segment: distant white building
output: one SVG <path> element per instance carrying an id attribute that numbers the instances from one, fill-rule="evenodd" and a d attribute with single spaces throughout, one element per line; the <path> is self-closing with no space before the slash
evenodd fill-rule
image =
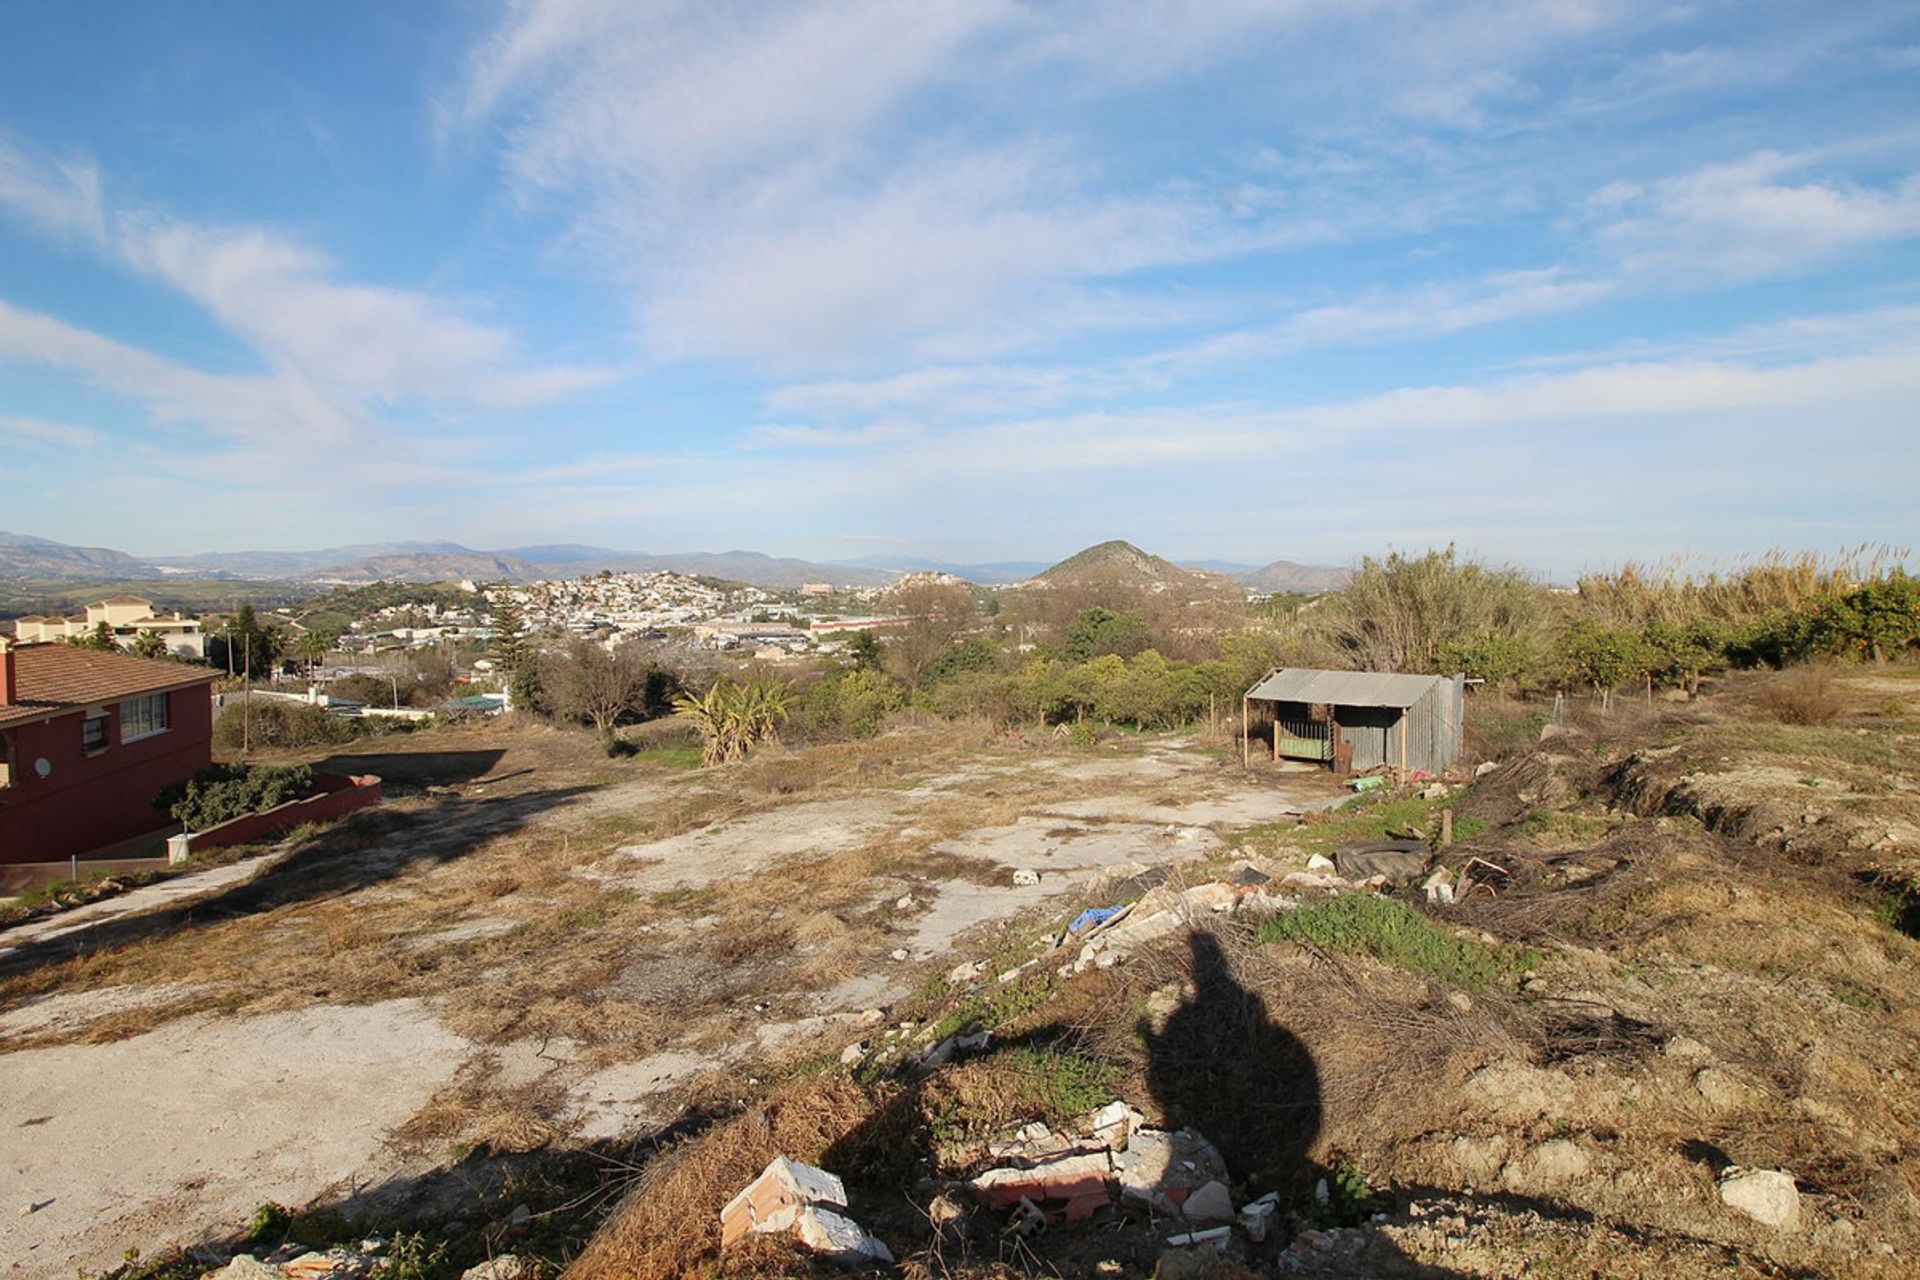
<path id="1" fill-rule="evenodd" d="M 157 614 L 151 601 L 130 595 L 119 595 L 86 606 L 83 613 L 69 617 L 51 616 L 26 616 L 15 621 L 15 638 L 22 643 L 60 641 L 83 638 L 104 623 L 117 645 L 130 650 L 143 635 L 155 635 L 174 656 L 199 660 L 205 657 L 204 636 L 200 620 L 177 613 Z"/>

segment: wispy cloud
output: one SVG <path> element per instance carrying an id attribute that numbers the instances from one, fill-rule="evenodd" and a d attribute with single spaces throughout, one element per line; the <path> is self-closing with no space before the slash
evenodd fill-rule
<path id="1" fill-rule="evenodd" d="M 97 168 L 88 160 L 46 161 L 32 157 L 0 133 L 0 206 L 8 207 L 43 231 L 60 236 L 73 236 L 104 244 L 107 233 L 100 178 Z"/>
<path id="2" fill-rule="evenodd" d="M 0 435 L 28 445 L 52 446 L 64 449 L 85 449 L 99 444 L 103 438 L 99 432 L 88 427 L 36 418 L 7 415 L 0 415 Z"/>
<path id="3" fill-rule="evenodd" d="M 1660 279 L 1670 287 L 1730 280 L 1751 280 L 1798 273 L 1861 247 L 1920 235 L 1920 172 L 1877 186 L 1844 178 L 1811 176 L 1818 158 L 1767 151 L 1649 183 L 1620 182 L 1596 192 L 1591 208 L 1603 223 L 1597 235 L 1602 245 L 1619 255 L 1622 269 L 1630 275 Z"/>

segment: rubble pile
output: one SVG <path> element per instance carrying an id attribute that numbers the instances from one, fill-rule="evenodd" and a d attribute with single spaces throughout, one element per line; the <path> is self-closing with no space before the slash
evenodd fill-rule
<path id="1" fill-rule="evenodd" d="M 386 1239 L 371 1236 L 356 1244 L 318 1250 L 290 1241 L 260 1258 L 250 1253 L 240 1253 L 204 1275 L 203 1280 L 379 1280 L 397 1264 Z M 465 1270 L 461 1280 L 533 1280 L 549 1272 L 538 1263 L 514 1254 L 502 1254 Z"/>
<path id="2" fill-rule="evenodd" d="M 843 1212 L 847 1207 L 845 1188 L 838 1176 L 779 1155 L 721 1210 L 722 1249 L 753 1233 L 788 1233 L 813 1252 L 834 1261 L 852 1264 L 894 1261 L 889 1249 Z"/>

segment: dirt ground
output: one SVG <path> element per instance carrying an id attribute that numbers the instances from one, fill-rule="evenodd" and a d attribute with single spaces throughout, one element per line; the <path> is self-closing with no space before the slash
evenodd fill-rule
<path id="1" fill-rule="evenodd" d="M 927 1075 L 888 1066 L 888 1038 L 852 1071 L 785 1085 L 650 1167 L 567 1280 L 641 1275 L 812 1276 L 830 1271 L 776 1242 L 720 1252 L 712 1215 L 775 1152 L 817 1162 L 847 1179 L 852 1214 L 888 1243 L 908 1277 L 1391 1276 L 1911 1277 L 1920 1256 L 1920 897 L 1920 669 L 1843 672 L 1813 723 L 1772 711 L 1772 675 L 1728 677 L 1695 702 L 1623 706 L 1605 718 L 1580 709 L 1467 785 L 1428 801 L 1411 789 L 1339 814 L 1234 833 L 1231 852 L 1280 877 L 1315 854 L 1455 812 L 1459 840 L 1441 859 L 1479 886 L 1450 904 L 1408 889 L 1335 900 L 1377 906 L 1290 933 L 1309 905 L 1194 918 L 1107 968 L 1045 967 L 1008 989 L 994 978 L 1006 952 L 935 1004 L 933 1032 L 901 1032 L 910 1047 L 951 1026 L 990 1030 L 987 1050 Z M 1226 1259 L 1168 1255 L 1179 1222 L 1124 1210 L 1024 1237 L 954 1188 L 997 1163 L 993 1147 L 1030 1122 L 1061 1127 L 1112 1097 L 1161 1124 L 1194 1126 L 1221 1145 L 1237 1204 L 1278 1192 L 1281 1221 L 1263 1244 L 1235 1231 Z M 1729 1201 L 1748 1170 L 1792 1180 L 1791 1211 L 1762 1220 Z"/>
<path id="2" fill-rule="evenodd" d="M 234 1234 L 260 1202 L 346 1204 L 371 1212 L 447 1194 L 441 1174 L 480 1153 L 603 1149 L 672 1122 L 687 1106 L 722 1103 L 770 1075 L 832 1054 L 856 1028 L 933 981 L 963 952 L 999 944 L 995 927 L 1025 912 L 1074 901 L 1094 875 L 1220 854 L 1245 831 L 1326 801 L 1331 786 L 1317 773 L 1244 773 L 1191 742 L 1161 739 L 1083 750 L 956 739 L 951 731 L 901 731 L 871 743 L 771 754 L 707 774 L 605 759 L 590 735 L 504 723 L 421 733 L 317 764 L 385 777 L 389 804 L 250 859 L 0 933 L 0 1129 L 12 1134 L 0 1173 L 0 1250 L 12 1275 L 67 1276 Z"/>

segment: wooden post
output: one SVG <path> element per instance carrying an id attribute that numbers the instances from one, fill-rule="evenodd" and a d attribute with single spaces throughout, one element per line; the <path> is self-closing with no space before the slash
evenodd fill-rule
<path id="1" fill-rule="evenodd" d="M 1273 761 L 1277 765 L 1280 759 L 1280 731 L 1281 725 L 1278 709 L 1279 705 L 1276 701 L 1273 705 L 1272 728 L 1272 753 Z"/>
<path id="2" fill-rule="evenodd" d="M 1403 709 L 1400 727 L 1400 781 L 1404 784 L 1410 776 L 1408 743 L 1409 739 L 1408 723 L 1409 719 L 1409 709 Z"/>
<path id="3" fill-rule="evenodd" d="M 1242 730 L 1243 742 L 1243 768 L 1250 768 L 1250 698 L 1243 696 Z"/>
<path id="4" fill-rule="evenodd" d="M 1440 844 L 1442 848 L 1450 847 L 1453 841 L 1453 830 L 1454 824 L 1452 807 L 1442 810 Z"/>

